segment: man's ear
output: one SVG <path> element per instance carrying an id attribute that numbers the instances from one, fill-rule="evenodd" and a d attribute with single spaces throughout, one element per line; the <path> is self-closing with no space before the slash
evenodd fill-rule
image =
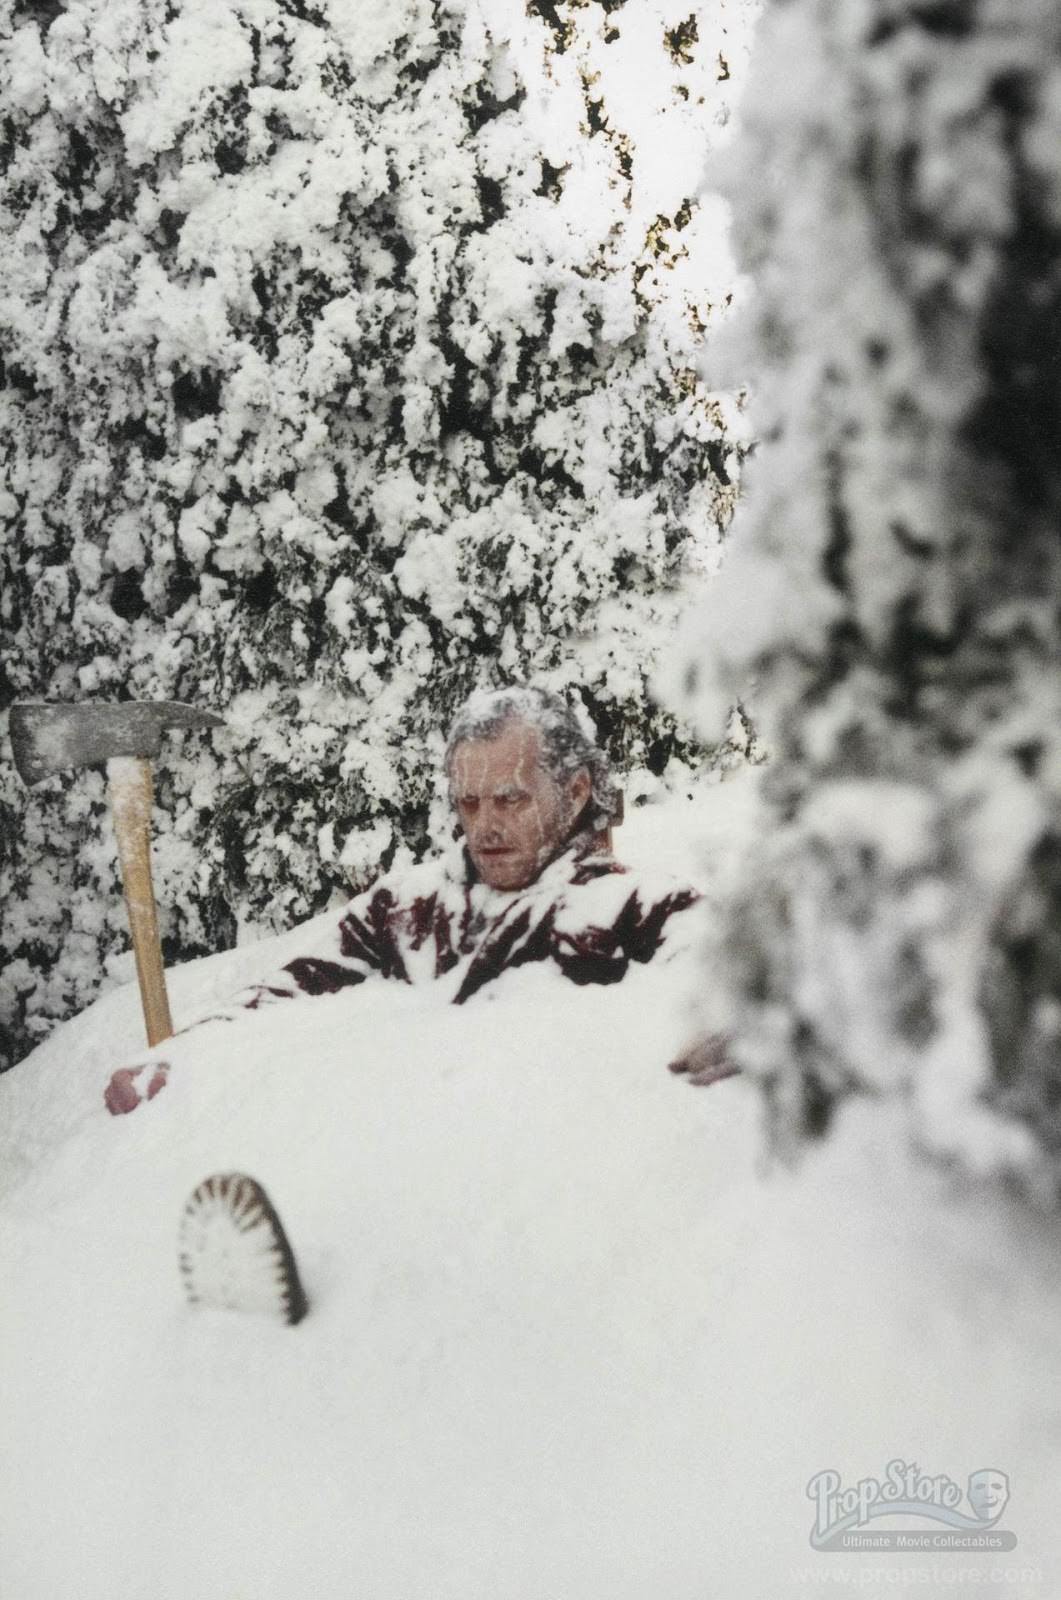
<path id="1" fill-rule="evenodd" d="M 588 769 L 582 768 L 569 781 L 567 791 L 570 810 L 570 816 L 572 820 L 581 812 L 592 791 L 592 782 Z"/>

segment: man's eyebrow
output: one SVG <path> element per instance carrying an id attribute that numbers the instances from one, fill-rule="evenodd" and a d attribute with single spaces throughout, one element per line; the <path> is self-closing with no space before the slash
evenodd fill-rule
<path id="1" fill-rule="evenodd" d="M 506 798 L 524 795 L 531 793 L 525 786 L 517 783 L 511 783 L 488 790 L 487 792 L 490 798 Z M 456 788 L 454 792 L 455 799 L 460 803 L 479 800 L 481 796 L 476 790 Z"/>

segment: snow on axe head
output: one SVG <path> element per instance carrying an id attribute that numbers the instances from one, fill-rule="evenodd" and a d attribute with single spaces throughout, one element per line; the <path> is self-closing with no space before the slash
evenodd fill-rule
<path id="1" fill-rule="evenodd" d="M 64 769 L 106 763 L 121 870 L 149 1046 L 169 1037 L 173 1031 L 164 974 L 150 864 L 150 823 L 152 804 L 151 758 L 159 754 L 164 734 L 171 729 L 201 728 L 222 724 L 221 716 L 173 701 L 105 704 L 17 704 L 11 708 L 9 727 L 15 765 L 24 782 L 29 786 Z"/>
<path id="2" fill-rule="evenodd" d="M 153 758 L 160 753 L 164 733 L 170 729 L 199 728 L 221 724 L 220 716 L 177 702 L 130 702 L 111 704 L 15 704 L 10 711 L 10 733 L 15 765 L 23 781 L 30 786 L 64 769 L 104 763 L 116 757 Z"/>

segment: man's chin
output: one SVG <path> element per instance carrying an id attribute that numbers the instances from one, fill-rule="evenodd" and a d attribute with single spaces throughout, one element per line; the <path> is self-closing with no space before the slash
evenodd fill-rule
<path id="1" fill-rule="evenodd" d="M 534 875 L 533 869 L 520 855 L 504 853 L 496 855 L 473 858 L 479 876 L 489 887 L 505 890 L 523 888 L 531 881 Z"/>

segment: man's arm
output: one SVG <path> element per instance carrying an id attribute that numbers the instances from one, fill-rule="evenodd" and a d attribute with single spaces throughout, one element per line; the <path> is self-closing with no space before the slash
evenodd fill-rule
<path id="1" fill-rule="evenodd" d="M 235 1019 L 243 1010 L 255 1010 L 281 1000 L 335 993 L 361 983 L 372 974 L 409 981 L 395 929 L 397 903 L 391 889 L 383 885 L 354 898 L 314 951 L 292 959 L 270 976 L 243 989 L 221 1010 L 202 1020 Z"/>
<path id="2" fill-rule="evenodd" d="M 682 915 L 692 910 L 701 901 L 697 890 L 676 885 L 654 895 L 639 886 L 632 889 L 611 922 L 590 920 L 581 928 L 557 926 L 552 954 L 566 977 L 578 984 L 620 982 L 632 962 L 644 965 L 662 953 L 667 959 L 690 946 L 695 938 L 696 920 Z"/>
<path id="3" fill-rule="evenodd" d="M 234 1021 L 244 1012 L 289 999 L 333 993 L 359 984 L 372 974 L 408 981 L 394 926 L 395 898 L 384 885 L 355 898 L 313 952 L 287 962 L 272 975 L 239 991 L 221 1008 L 179 1030 L 175 1037 L 181 1037 L 206 1023 L 219 1020 Z M 152 1099 L 166 1084 L 170 1067 L 164 1057 L 168 1041 L 164 1041 L 140 1060 L 114 1072 L 104 1092 L 104 1103 L 113 1116 L 123 1114 L 135 1109 L 144 1099 Z"/>

